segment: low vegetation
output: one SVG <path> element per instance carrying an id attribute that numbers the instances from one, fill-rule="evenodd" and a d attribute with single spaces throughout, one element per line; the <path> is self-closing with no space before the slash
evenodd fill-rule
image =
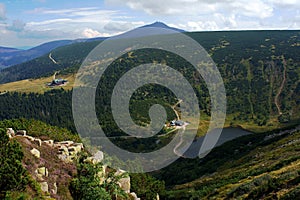
<path id="1" fill-rule="evenodd" d="M 166 199 L 208 199 L 212 198 L 227 199 L 259 199 L 263 198 L 278 199 L 286 199 L 289 197 L 299 196 L 300 172 L 300 158 L 299 154 L 300 148 L 300 131 L 298 131 L 272 137 L 267 137 L 276 133 L 270 133 L 251 135 L 228 142 L 212 151 L 208 156 L 203 159 L 197 159 L 191 160 L 189 159 L 181 160 L 162 170 L 155 175 L 166 181 L 168 190 Z M 180 174 L 180 178 L 171 178 L 173 174 Z"/>

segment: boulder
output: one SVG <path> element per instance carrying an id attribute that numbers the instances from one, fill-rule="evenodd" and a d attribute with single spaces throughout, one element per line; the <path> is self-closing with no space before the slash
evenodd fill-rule
<path id="1" fill-rule="evenodd" d="M 24 137 L 33 142 L 35 139 L 34 137 L 26 135 L 25 137 L 24 135 Z"/>
<path id="2" fill-rule="evenodd" d="M 57 194 L 57 190 L 58 190 L 56 182 L 53 184 L 53 189 L 51 189 L 51 193 L 53 194 Z"/>
<path id="3" fill-rule="evenodd" d="M 46 182 L 42 182 L 40 183 L 41 189 L 43 192 L 48 192 L 48 183 Z"/>
<path id="4" fill-rule="evenodd" d="M 40 158 L 40 151 L 34 148 L 31 150 L 30 149 L 31 155 L 32 153 L 35 157 Z"/>
<path id="5" fill-rule="evenodd" d="M 55 144 L 59 145 L 70 146 L 75 143 L 72 141 L 63 141 L 62 142 L 58 142 Z"/>
<path id="6" fill-rule="evenodd" d="M 130 178 L 127 174 L 127 177 L 121 178 L 118 182 L 119 185 L 121 189 L 125 191 L 126 193 L 130 193 L 130 186 L 131 188 L 130 182 Z M 125 172 L 126 174 L 126 171 L 119 169 L 115 172 L 115 174 L 113 175 L 118 176 L 122 176 Z"/>
<path id="7" fill-rule="evenodd" d="M 54 147 L 54 140 L 47 140 L 43 141 L 43 142 L 52 147 L 53 145 Z"/>
<path id="8" fill-rule="evenodd" d="M 69 155 L 69 152 L 67 147 L 63 145 L 64 146 L 61 146 L 58 150 L 58 154 L 64 154 Z"/>
<path id="9" fill-rule="evenodd" d="M 39 146 L 43 145 L 42 144 L 42 143 L 41 139 L 36 139 L 38 138 L 34 139 L 34 143 L 38 145 Z"/>
<path id="10" fill-rule="evenodd" d="M 131 186 L 130 181 L 130 177 L 125 177 L 127 178 L 121 178 L 118 182 L 119 185 L 121 189 L 125 191 L 126 193 L 130 193 L 130 188 Z"/>
<path id="11" fill-rule="evenodd" d="M 48 177 L 49 173 L 48 175 L 48 169 L 45 167 L 41 167 L 39 168 L 35 171 L 37 175 L 38 174 L 39 174 L 43 176 Z"/>
<path id="12" fill-rule="evenodd" d="M 96 164 L 100 162 L 104 159 L 104 155 L 102 151 L 98 151 L 94 156 L 90 157 L 88 157 L 85 161 L 85 162 L 89 162 L 93 164 Z"/>
<path id="13" fill-rule="evenodd" d="M 68 163 L 71 162 L 72 162 L 72 160 L 70 156 L 65 154 L 62 154 L 58 155 L 58 158 L 63 161 Z"/>
<path id="14" fill-rule="evenodd" d="M 9 137 L 10 138 L 14 137 L 15 135 L 15 130 L 14 132 L 13 128 L 7 128 L 7 134 Z"/>
<path id="15" fill-rule="evenodd" d="M 21 136 L 26 136 L 26 130 L 18 130 L 16 133 L 16 135 Z"/>
<path id="16" fill-rule="evenodd" d="M 136 193 L 132 192 L 131 191 L 130 195 L 132 198 L 131 199 L 135 200 L 139 200 L 141 199 L 137 197 Z"/>
<path id="17" fill-rule="evenodd" d="M 84 148 L 83 143 L 74 143 L 73 146 L 80 146 L 81 150 L 85 149 Z"/>

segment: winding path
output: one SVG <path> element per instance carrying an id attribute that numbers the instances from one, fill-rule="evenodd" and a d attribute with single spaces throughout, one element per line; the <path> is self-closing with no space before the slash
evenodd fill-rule
<path id="1" fill-rule="evenodd" d="M 56 60 L 53 58 L 52 57 L 52 53 L 49 54 L 49 58 L 54 64 L 58 64 Z"/>
<path id="2" fill-rule="evenodd" d="M 176 104 L 172 106 L 172 108 L 176 115 L 178 121 L 179 119 L 180 121 L 180 117 L 178 111 L 175 109 L 177 105 L 178 106 L 181 102 L 182 104 L 182 100 L 179 100 Z"/>

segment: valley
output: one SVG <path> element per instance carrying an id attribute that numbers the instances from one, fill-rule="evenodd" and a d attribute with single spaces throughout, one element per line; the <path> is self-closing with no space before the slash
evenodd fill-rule
<path id="1" fill-rule="evenodd" d="M 5 194 L 12 198 L 41 199 L 49 197 L 59 199 L 84 199 L 81 194 L 103 194 L 105 199 L 117 199 L 114 192 L 118 192 L 120 199 L 157 199 L 157 195 L 162 199 L 294 199 L 299 196 L 300 172 L 299 142 L 300 106 L 300 75 L 299 44 L 300 31 L 237 31 L 191 32 L 184 33 L 199 43 L 212 57 L 222 77 L 226 91 L 227 105 L 225 125 L 214 149 L 205 158 L 199 158 L 199 151 L 209 126 L 211 115 L 211 101 L 207 86 L 201 74 L 195 70 L 191 64 L 181 57 L 172 53 L 158 49 L 143 49 L 132 51 L 123 55 L 111 63 L 100 80 L 96 89 L 95 100 L 96 117 L 107 138 L 114 144 L 122 149 L 136 153 L 146 153 L 158 150 L 170 143 L 176 134 L 188 134 L 188 130 L 196 130 L 197 134 L 192 144 L 185 153 L 181 151 L 184 146 L 182 138 L 172 151 L 176 155 L 183 155 L 170 165 L 152 172 L 140 174 L 129 173 L 131 189 L 137 196 L 131 198 L 127 190 L 126 194 L 120 190 L 117 178 L 113 176 L 116 172 L 102 164 L 90 165 L 83 161 L 91 156 L 88 152 L 84 151 L 68 164 L 63 163 L 55 157 L 49 158 L 58 149 L 41 147 L 24 139 L 7 140 L 5 133 L 10 128 L 17 130 L 25 130 L 33 137 L 42 141 L 52 140 L 57 143 L 63 141 L 82 142 L 73 120 L 72 99 L 77 72 L 89 52 L 102 42 L 104 38 L 70 41 L 55 44 L 55 48 L 45 48 L 44 54 L 0 70 L 0 124 L 1 138 L 9 145 L 17 145 L 14 141 L 20 144 L 14 153 L 21 155 L 19 163 L 21 177 L 36 177 L 28 162 L 33 162 L 39 168 L 46 166 L 51 170 L 51 178 L 55 173 L 55 179 L 67 177 L 66 181 L 57 181 L 58 192 L 43 192 L 35 179 L 25 183 L 18 181 L 22 190 L 13 189 L 0 191 L 0 200 Z M 184 102 L 166 87 L 156 84 L 147 84 L 137 89 L 132 95 L 129 102 L 129 112 L 134 123 L 144 127 L 150 124 L 149 109 L 157 103 L 164 108 L 167 114 L 166 125 L 157 135 L 147 138 L 131 137 L 118 126 L 111 111 L 111 98 L 115 85 L 126 72 L 145 63 L 165 64 L 172 67 L 186 78 L 195 92 L 199 104 L 200 120 L 190 117 L 186 117 L 187 126 L 172 127 L 170 122 L 181 119 L 181 107 Z M 37 161 L 28 152 L 33 147 L 40 150 L 46 157 Z M 96 176 L 100 172 L 113 180 L 112 184 Z M 63 165 L 61 174 L 54 169 L 59 165 Z M 8 155 L 4 148 L 0 147 L 0 155 Z M 51 184 L 50 189 L 56 189 L 49 178 L 43 178 Z M 66 83 L 55 85 L 49 83 L 66 80 Z M 19 62 L 20 57 L 16 55 L 16 61 L 9 59 L 10 63 Z M 99 69 L 95 69 L 85 73 L 92 75 Z M 2 162 L 12 162 L 9 158 L 5 157 Z M 120 159 L 119 162 L 126 166 L 127 161 Z M 137 168 L 138 163 L 128 163 Z M 107 59 L 99 61 L 105 63 L 111 60 Z M 95 192 L 88 193 L 92 186 Z M 85 89 L 91 89 L 89 85 L 84 85 Z M 179 84 L 177 80 L 169 80 L 174 81 L 174 85 Z M 110 163 L 110 157 L 104 153 Z M 29 174 L 24 175 L 26 169 Z M 137 75 L 136 79 L 143 78 Z M 19 51 L 9 50 L 15 53 Z"/>

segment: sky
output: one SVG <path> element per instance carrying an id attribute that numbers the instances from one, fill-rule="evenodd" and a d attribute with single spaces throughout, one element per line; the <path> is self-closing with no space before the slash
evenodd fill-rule
<path id="1" fill-rule="evenodd" d="M 55 40 L 100 37 L 105 37 L 119 34 L 140 26 L 152 23 L 156 21 L 164 22 L 168 25 L 188 31 L 209 31 L 232 30 L 300 30 L 300 0 L 0 0 L 0 46 L 20 48 L 29 48 L 47 42 Z"/>

